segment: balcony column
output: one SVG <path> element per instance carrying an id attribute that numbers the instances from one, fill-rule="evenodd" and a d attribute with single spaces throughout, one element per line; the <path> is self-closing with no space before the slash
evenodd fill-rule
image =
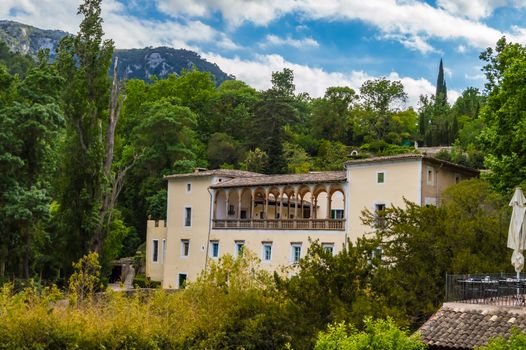
<path id="1" fill-rule="evenodd" d="M 237 227 L 240 227 L 240 222 L 241 216 L 240 218 L 241 212 L 241 202 L 243 189 L 242 188 L 237 190 L 238 200 L 238 204 L 236 216 L 237 220 Z"/>
<path id="2" fill-rule="evenodd" d="M 254 218 L 255 202 L 255 188 L 251 188 L 251 202 L 250 215 L 250 219 L 252 219 Z"/>
<path id="3" fill-rule="evenodd" d="M 290 191 L 287 195 L 287 202 L 288 206 L 287 213 L 287 219 L 290 219 L 290 212 L 291 202 L 291 198 Z"/>
<path id="4" fill-rule="evenodd" d="M 225 191 L 225 219 L 228 220 L 229 204 L 230 195 L 230 191 L 231 190 L 227 189 Z"/>
<path id="5" fill-rule="evenodd" d="M 241 206 L 242 194 L 243 190 L 242 188 L 237 190 L 238 200 L 238 209 L 236 214 L 237 218 L 237 220 L 240 220 Z"/>
<path id="6" fill-rule="evenodd" d="M 285 188 L 281 187 L 279 189 L 279 205 L 280 203 L 279 210 L 279 219 L 281 220 L 283 219 L 283 215 L 282 211 L 283 207 L 283 199 L 284 189 Z"/>
<path id="7" fill-rule="evenodd" d="M 327 219 L 331 219 L 331 213 L 332 197 L 332 193 L 331 195 L 332 189 L 332 185 L 328 185 L 327 187 L 326 185 L 327 197 L 327 210 L 326 217 Z"/>
<path id="8" fill-rule="evenodd" d="M 298 205 L 299 189 L 296 185 L 294 188 L 295 205 L 294 212 L 294 218 L 295 220 L 298 219 Z"/>
<path id="9" fill-rule="evenodd" d="M 304 216 L 304 203 L 305 195 L 304 193 L 301 197 L 300 195 L 300 215 L 302 219 L 306 218 Z"/>
<path id="10" fill-rule="evenodd" d="M 309 218 L 310 220 L 309 227 L 312 228 L 312 220 L 314 217 L 314 212 L 313 208 L 315 199 L 314 194 L 314 192 L 315 186 L 311 185 L 309 188 L 311 194 L 310 209 L 310 214 Z"/>
<path id="11" fill-rule="evenodd" d="M 263 215 L 265 220 L 268 220 L 268 209 L 269 195 L 270 189 L 271 188 L 267 187 L 265 189 L 265 202 L 264 211 L 264 215 Z"/>

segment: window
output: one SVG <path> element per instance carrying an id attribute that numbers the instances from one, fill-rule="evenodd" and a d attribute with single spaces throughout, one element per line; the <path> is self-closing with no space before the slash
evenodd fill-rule
<path id="1" fill-rule="evenodd" d="M 190 243 L 188 239 L 184 239 L 182 240 L 181 241 L 181 255 L 182 257 L 186 257 L 189 256 L 189 245 Z"/>
<path id="2" fill-rule="evenodd" d="M 187 278 L 187 274 L 185 273 L 179 273 L 178 280 L 178 286 L 180 289 L 184 289 L 186 286 Z"/>
<path id="3" fill-rule="evenodd" d="M 265 242 L 264 244 L 263 242 L 262 260 L 265 262 L 270 262 L 272 259 L 272 243 L 270 242 Z"/>
<path id="4" fill-rule="evenodd" d="M 425 202 L 423 203 L 427 206 L 436 206 L 437 204 L 437 199 L 434 197 L 425 197 Z"/>
<path id="5" fill-rule="evenodd" d="M 325 252 L 330 253 L 332 256 L 334 253 L 334 243 L 323 243 L 322 246 Z"/>
<path id="6" fill-rule="evenodd" d="M 434 186 L 434 185 L 435 179 L 434 181 L 435 173 L 434 168 L 428 166 L 427 169 L 427 185 Z"/>
<path id="7" fill-rule="evenodd" d="M 342 209 L 331 209 L 331 218 L 334 219 L 343 219 L 344 217 L 344 210 Z"/>
<path id="8" fill-rule="evenodd" d="M 191 207 L 185 207 L 185 215 L 184 226 L 187 227 L 191 227 L 191 223 L 192 209 Z"/>
<path id="9" fill-rule="evenodd" d="M 211 241 L 210 252 L 210 256 L 213 258 L 217 258 L 219 255 L 219 241 Z"/>
<path id="10" fill-rule="evenodd" d="M 301 247 L 302 249 L 301 243 L 292 243 L 291 246 L 291 262 L 294 263 L 298 263 L 301 257 Z"/>
<path id="11" fill-rule="evenodd" d="M 229 205 L 228 211 L 228 215 L 232 216 L 235 215 L 235 209 L 234 205 Z"/>
<path id="12" fill-rule="evenodd" d="M 235 257 L 241 256 L 243 253 L 245 242 L 246 241 L 236 241 L 235 244 L 235 249 L 234 253 Z"/>
<path id="13" fill-rule="evenodd" d="M 384 203 L 376 203 L 375 206 L 376 224 L 377 228 L 384 228 L 385 226 L 385 211 L 386 207 Z"/>
<path id="14" fill-rule="evenodd" d="M 380 184 L 385 182 L 385 172 L 377 172 L 377 183 L 379 183 Z"/>
<path id="15" fill-rule="evenodd" d="M 240 219 L 247 219 L 247 210 L 244 209 L 240 211 Z"/>
<path id="16" fill-rule="evenodd" d="M 166 257 L 166 239 L 163 239 L 162 242 L 162 261 L 164 264 Z"/>
<path id="17" fill-rule="evenodd" d="M 375 259 L 377 258 L 380 259 L 382 258 L 383 250 L 381 247 L 376 247 L 372 252 L 372 258 Z"/>
<path id="18" fill-rule="evenodd" d="M 158 262 L 159 245 L 159 241 L 157 239 L 153 239 L 155 240 L 152 240 L 152 261 L 154 262 Z"/>
<path id="19" fill-rule="evenodd" d="M 186 186 L 186 192 L 189 192 L 187 193 L 191 192 L 192 188 L 192 184 L 191 183 L 187 183 Z"/>

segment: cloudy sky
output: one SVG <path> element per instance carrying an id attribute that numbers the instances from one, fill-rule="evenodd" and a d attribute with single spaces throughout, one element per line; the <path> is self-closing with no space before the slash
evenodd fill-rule
<path id="1" fill-rule="evenodd" d="M 483 88 L 484 80 L 480 70 L 482 63 L 478 57 L 481 51 L 494 44 L 503 35 L 513 41 L 526 44 L 526 0 L 103 0 L 104 29 L 108 37 L 114 40 L 118 48 L 132 48 L 161 45 L 194 50 L 229 73 L 259 89 L 269 87 L 271 72 L 287 67 L 294 69 L 297 91 L 310 93 L 314 97 L 321 96 L 328 86 L 345 85 L 358 88 L 364 80 L 382 76 L 402 81 L 410 97 L 410 104 L 415 105 L 419 95 L 433 93 L 440 58 L 444 59 L 450 99 L 454 100 L 462 90 L 469 86 Z M 47 29 L 59 29 L 73 33 L 77 32 L 80 19 L 76 14 L 79 0 L 0 0 L 0 19 L 9 19 Z"/>

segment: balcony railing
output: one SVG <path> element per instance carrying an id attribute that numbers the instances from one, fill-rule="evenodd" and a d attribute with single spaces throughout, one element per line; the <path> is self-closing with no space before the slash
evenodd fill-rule
<path id="1" fill-rule="evenodd" d="M 457 302 L 475 304 L 484 304 L 502 306 L 526 306 L 526 275 L 522 274 L 518 280 L 516 274 L 508 274 L 503 273 L 499 274 L 477 275 L 446 275 L 446 302 Z"/>
<path id="2" fill-rule="evenodd" d="M 255 229 L 278 230 L 345 230 L 345 219 L 282 219 L 284 220 L 276 219 L 233 219 L 223 220 L 215 219 L 213 222 L 213 229 Z"/>

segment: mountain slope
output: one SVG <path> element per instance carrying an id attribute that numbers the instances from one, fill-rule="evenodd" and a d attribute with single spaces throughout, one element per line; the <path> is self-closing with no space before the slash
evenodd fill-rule
<path id="1" fill-rule="evenodd" d="M 10 50 L 35 57 L 40 49 L 50 49 L 50 54 L 52 58 L 54 57 L 56 48 L 59 41 L 68 33 L 58 30 L 44 30 L 34 27 L 16 22 L 10 21 L 0 20 L 0 40 L 6 43 Z"/>
<path id="2" fill-rule="evenodd" d="M 183 69 L 190 70 L 196 68 L 200 71 L 209 72 L 214 76 L 217 86 L 226 80 L 233 79 L 233 76 L 228 75 L 222 71 L 217 65 L 209 62 L 202 58 L 195 52 L 183 49 L 175 49 L 167 47 L 160 47 L 154 48 L 148 47 L 140 49 L 116 50 L 115 54 L 119 59 L 119 68 L 118 73 L 121 78 L 125 77 L 128 79 L 141 79 L 147 81 L 153 76 L 159 78 L 163 78 L 172 73 L 180 74 Z"/>
<path id="3" fill-rule="evenodd" d="M 164 78 L 171 73 L 180 74 L 184 68 L 188 70 L 196 68 L 200 71 L 209 72 L 213 75 L 217 85 L 221 84 L 224 80 L 234 79 L 234 77 L 225 73 L 215 64 L 207 61 L 194 52 L 188 50 L 165 47 L 148 47 L 139 49 L 116 49 L 114 55 L 119 57 L 119 67 L 118 74 L 120 79 L 140 79 L 146 81 L 150 81 L 152 77 Z M 60 40 L 69 33 L 58 30 L 45 30 L 16 22 L 0 20 L 0 41 L 5 42 L 11 51 L 29 55 L 35 58 L 40 49 L 49 49 L 51 58 L 55 58 L 55 51 Z"/>

